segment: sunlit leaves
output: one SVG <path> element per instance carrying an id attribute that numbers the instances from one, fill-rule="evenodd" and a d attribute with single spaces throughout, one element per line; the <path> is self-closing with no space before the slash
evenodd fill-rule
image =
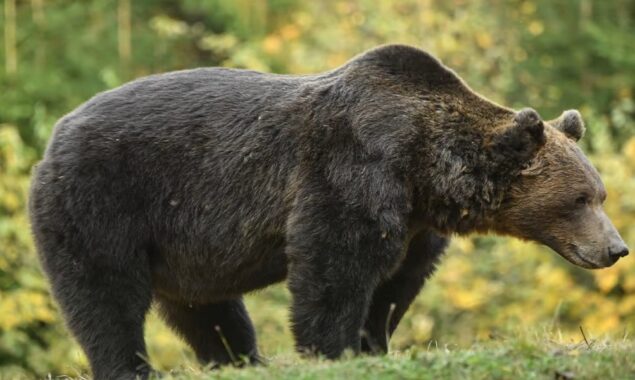
<path id="1" fill-rule="evenodd" d="M 144 75 L 178 69 L 218 65 L 294 74 L 327 71 L 365 50 L 384 43 L 406 43 L 427 49 L 460 74 L 475 90 L 503 104 L 518 108 L 532 106 L 546 118 L 557 117 L 563 109 L 580 108 L 588 130 L 581 143 L 592 153 L 608 189 L 607 211 L 631 248 L 635 249 L 635 74 L 633 1 L 527 0 L 493 1 L 485 0 L 337 0 L 315 1 L 281 0 L 240 0 L 131 1 L 130 58 L 123 66 L 117 53 L 117 12 L 112 1 L 16 1 L 17 72 L 0 71 L 0 368 L 0 373 L 42 375 L 50 371 L 71 374 L 86 368 L 86 361 L 62 325 L 37 262 L 30 235 L 26 209 L 30 168 L 41 155 L 56 120 L 96 93 Z M 430 338 L 453 344 L 470 344 L 473 339 L 495 336 L 496 331 L 545 324 L 557 328 L 565 336 L 579 336 L 578 326 L 582 324 L 589 334 L 620 334 L 635 327 L 635 258 L 629 256 L 610 269 L 591 272 L 575 268 L 546 248 L 513 239 L 476 238 L 456 239 L 434 277 L 412 307 L 393 341 L 393 348 L 428 345 Z M 265 354 L 293 350 L 288 321 L 289 296 L 282 285 L 247 298 Z M 170 368 L 193 355 L 152 315 L 147 332 L 151 359 L 158 368 Z"/>

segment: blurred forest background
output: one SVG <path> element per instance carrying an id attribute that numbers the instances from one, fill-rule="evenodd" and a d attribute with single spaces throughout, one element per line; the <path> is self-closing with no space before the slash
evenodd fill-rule
<path id="1" fill-rule="evenodd" d="M 479 92 L 500 103 L 518 108 L 531 105 L 546 118 L 555 118 L 565 109 L 578 108 L 587 121 L 587 134 L 581 143 L 601 172 L 609 192 L 606 209 L 632 249 L 635 243 L 635 0 L 594 1 L 590 0 L 333 0 L 313 1 L 291 0 L 105 0 L 83 1 L 59 0 L 1 0 L 0 29 L 3 34 L 0 74 L 0 378 L 54 374 L 74 375 L 86 371 L 86 361 L 66 331 L 50 297 L 34 252 L 25 207 L 31 166 L 39 160 L 56 120 L 96 93 L 148 74 L 204 66 L 226 66 L 280 73 L 311 73 L 334 68 L 362 51 L 383 43 L 406 43 L 426 49 L 442 59 Z M 575 268 L 546 248 L 516 240 L 481 236 L 455 240 L 437 274 L 419 297 L 395 335 L 391 348 L 436 345 L 469 346 L 473 341 L 511 335 L 519 329 L 541 326 L 560 340 L 580 340 L 579 325 L 592 337 L 607 335 L 626 340 L 635 327 L 635 257 L 627 257 L 611 268 L 593 272 Z M 257 326 L 261 348 L 267 357 L 293 350 L 287 320 L 288 291 L 282 284 L 248 297 L 248 305 Z M 151 360 L 159 369 L 188 364 L 193 354 L 151 314 L 147 329 Z"/>

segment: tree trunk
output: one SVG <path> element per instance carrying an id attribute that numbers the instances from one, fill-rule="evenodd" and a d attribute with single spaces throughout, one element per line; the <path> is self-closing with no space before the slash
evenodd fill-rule
<path id="1" fill-rule="evenodd" d="M 17 56 L 16 33 L 16 9 L 15 0 L 5 0 L 4 5 L 5 31 L 4 29 L 5 51 L 5 69 L 8 74 L 13 74 L 17 72 Z"/>
<path id="2" fill-rule="evenodd" d="M 119 0 L 118 5 L 118 51 L 120 62 L 123 72 L 127 72 L 127 67 L 129 63 L 131 54 L 131 8 L 130 0 Z"/>

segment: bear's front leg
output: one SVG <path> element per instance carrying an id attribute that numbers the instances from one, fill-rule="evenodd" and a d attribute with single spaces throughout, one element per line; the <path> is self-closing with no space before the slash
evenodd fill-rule
<path id="1" fill-rule="evenodd" d="M 292 312 L 292 327 L 298 352 L 323 355 L 329 358 L 338 358 L 347 348 L 358 354 L 360 350 L 360 335 L 374 291 L 378 285 L 398 263 L 402 255 L 405 230 L 401 216 L 387 208 L 372 217 L 365 210 L 336 201 L 327 196 L 318 197 L 310 196 L 302 198 L 305 202 L 295 207 L 288 225 L 287 250 L 289 261 L 288 285 L 293 297 Z"/>
<path id="2" fill-rule="evenodd" d="M 427 229 L 416 233 L 410 240 L 406 256 L 389 279 L 381 283 L 374 292 L 368 314 L 366 318 L 364 329 L 365 334 L 362 338 L 362 352 L 374 354 L 386 353 L 388 349 L 388 342 L 403 316 L 427 280 L 433 272 L 441 256 L 447 245 L 449 239 Z"/>

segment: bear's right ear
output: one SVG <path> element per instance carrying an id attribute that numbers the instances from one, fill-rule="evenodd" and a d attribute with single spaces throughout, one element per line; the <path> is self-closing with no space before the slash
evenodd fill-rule
<path id="1" fill-rule="evenodd" d="M 535 156 L 538 151 L 544 144 L 546 140 L 544 129 L 544 124 L 539 115 L 536 111 L 530 108 L 526 108 L 516 113 L 512 125 L 508 127 L 503 131 L 494 136 L 490 151 L 490 159 L 496 163 L 500 170 L 507 168 L 512 171 L 517 170 L 523 167 Z"/>
<path id="2" fill-rule="evenodd" d="M 568 137 L 573 140 L 577 142 L 583 137 L 585 130 L 584 122 L 583 122 L 581 114 L 576 110 L 567 110 L 558 118 L 554 120 L 548 121 L 550 125 L 562 132 Z"/>

